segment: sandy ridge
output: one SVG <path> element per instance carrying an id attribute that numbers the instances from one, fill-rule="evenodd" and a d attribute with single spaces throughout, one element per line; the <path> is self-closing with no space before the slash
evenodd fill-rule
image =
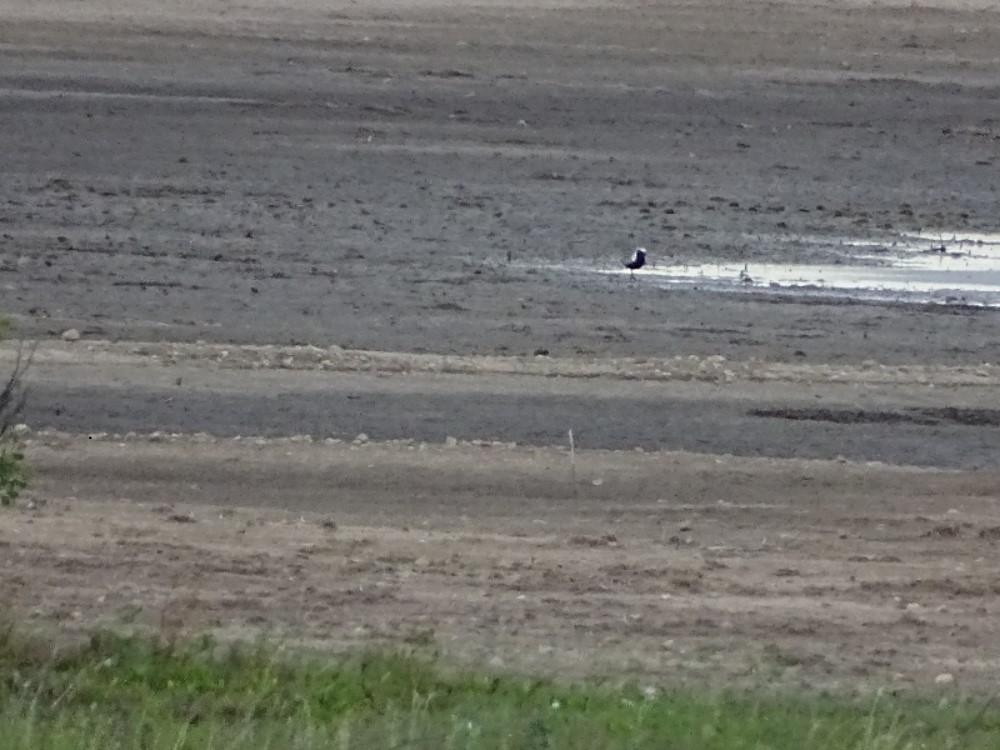
<path id="1" fill-rule="evenodd" d="M 1000 386 L 1000 368 L 987 362 L 977 366 L 917 365 L 885 365 L 869 359 L 858 366 L 826 364 L 788 364 L 756 360 L 734 361 L 721 355 L 702 357 L 693 355 L 656 358 L 592 357 L 557 358 L 542 356 L 449 355 L 343 349 L 339 347 L 300 346 L 114 342 L 102 340 L 79 342 L 43 341 L 33 355 L 39 364 L 63 365 L 114 364 L 131 367 L 191 364 L 221 369 L 246 370 L 275 369 L 365 373 L 481 374 L 655 381 L 697 381 L 714 383 L 761 382 L 924 385 L 937 386 Z M 8 365 L 17 357 L 18 345 L 8 341 L 0 346 L 0 361 Z"/>

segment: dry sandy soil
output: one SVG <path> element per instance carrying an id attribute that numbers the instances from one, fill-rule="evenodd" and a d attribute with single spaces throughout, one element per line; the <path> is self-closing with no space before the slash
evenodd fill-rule
<path id="1" fill-rule="evenodd" d="M 218 631 L 229 637 L 263 631 L 316 646 L 403 644 L 437 648 L 451 658 L 566 675 L 602 674 L 675 684 L 806 686 L 848 690 L 875 687 L 931 689 L 938 674 L 951 673 L 963 691 L 988 690 L 1000 672 L 994 649 L 998 637 L 996 472 L 967 473 L 821 462 L 625 452 L 579 452 L 575 480 L 567 450 L 470 445 L 344 444 L 169 439 L 112 441 L 53 434 L 36 437 L 29 451 L 39 476 L 35 504 L 3 515 L 0 566 L 3 596 L 30 622 L 71 627 L 146 625 L 177 632 Z"/>
<path id="2" fill-rule="evenodd" d="M 104 408 L 134 413 L 137 382 L 156 405 L 141 433 L 37 431 L 27 444 L 36 482 L 24 503 L 0 517 L 0 598 L 28 622 L 78 630 L 98 624 L 246 636 L 263 631 L 312 646 L 400 645 L 439 649 L 451 659 L 565 675 L 598 674 L 697 684 L 932 689 L 939 674 L 953 675 L 962 691 L 986 691 L 996 682 L 998 494 L 1000 476 L 989 453 L 997 438 L 982 403 L 996 403 L 1000 374 L 990 367 L 839 367 L 720 361 L 455 357 L 298 348 L 80 343 L 42 345 L 32 368 L 31 392 L 104 394 Z M 596 412 L 616 413 L 634 400 L 633 415 L 661 415 L 661 441 L 688 404 L 683 430 L 700 430 L 710 407 L 719 415 L 702 452 L 577 449 L 493 439 L 371 440 L 364 436 L 216 437 L 155 429 L 194 403 L 216 423 L 234 393 L 250 397 L 239 423 L 262 430 L 281 423 L 310 433 L 306 416 L 280 423 L 284 393 L 342 418 L 359 397 L 413 404 L 440 421 L 439 407 L 459 411 L 453 425 L 475 437 L 488 398 L 500 398 L 513 428 L 531 423 L 530 411 L 562 398 L 588 441 L 621 425 L 594 422 Z M 764 403 L 801 415 L 800 442 L 827 450 L 877 451 L 880 444 L 899 445 L 896 463 L 779 458 L 802 452 L 781 417 L 743 418 Z M 978 443 L 983 466 L 948 470 Z M 389 430 L 395 418 L 384 411 L 362 423 Z M 753 438 L 754 458 L 720 450 L 732 444 L 746 452 Z M 775 422 L 772 441 L 760 447 L 767 430 L 754 422 Z M 728 444 L 727 428 L 751 435 Z M 1 360 L 9 366 L 15 351 L 8 344 Z"/>
<path id="3" fill-rule="evenodd" d="M 438 647 L 451 658 L 565 674 L 639 675 L 653 681 L 927 689 L 945 672 L 965 691 L 987 690 L 997 679 L 998 410 L 996 311 L 984 309 L 660 289 L 614 277 L 562 273 L 564 262 L 610 268 L 634 242 L 649 245 L 654 259 L 836 259 L 841 237 L 891 238 L 898 230 L 995 231 L 1000 13 L 986 3 L 625 2 L 340 3 L 0 1 L 0 295 L 23 333 L 45 339 L 32 369 L 29 454 L 36 482 L 20 507 L 0 515 L 0 598 L 29 622 L 81 630 L 99 623 L 242 635 L 268 630 L 315 645 L 402 644 Z M 574 474 L 563 436 L 572 426 L 578 441 Z M 58 341 L 73 326 L 83 340 Z"/>

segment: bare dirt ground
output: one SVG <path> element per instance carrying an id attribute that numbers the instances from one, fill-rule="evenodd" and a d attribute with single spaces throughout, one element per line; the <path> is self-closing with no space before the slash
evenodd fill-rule
<path id="1" fill-rule="evenodd" d="M 137 431 L 37 431 L 27 444 L 36 484 L 21 506 L 0 516 L 0 599 L 24 621 L 76 631 L 100 625 L 243 637 L 263 632 L 318 648 L 389 644 L 440 650 L 448 659 L 566 675 L 598 674 L 675 683 L 929 690 L 943 673 L 965 692 L 989 691 L 1000 673 L 996 659 L 996 545 L 1000 535 L 993 410 L 1000 379 L 993 367 L 832 367 L 690 359 L 664 360 L 450 357 L 305 348 L 81 342 L 43 345 L 36 354 L 30 388 L 50 395 L 81 389 L 97 400 L 75 418 L 106 409 L 135 415 L 140 391 L 156 404 Z M 280 421 L 293 395 L 335 422 L 367 396 L 364 419 L 378 431 L 405 425 L 398 440 L 322 437 L 308 408 Z M 549 403 L 562 401 L 577 427 L 577 446 L 614 434 L 625 450 L 552 448 L 560 429 L 524 437 L 524 428 L 545 420 Z M 650 428 L 658 442 L 669 442 L 672 431 L 706 436 L 699 453 L 631 448 Z M 840 449 L 870 457 L 888 445 L 900 467 L 876 461 L 776 458 L 803 453 L 795 441 L 822 454 Z M 251 430 L 231 439 L 164 430 L 169 418 L 191 426 L 204 410 L 209 432 L 223 430 L 229 417 Z M 500 412 L 524 443 L 483 431 L 490 398 L 507 404 Z M 464 439 L 432 437 L 407 409 L 427 412 L 432 423 L 446 421 Z M 636 431 L 614 420 L 631 402 Z M 300 432 L 280 439 L 257 436 L 275 427 Z M 977 468 L 946 469 L 971 455 L 980 456 Z M 387 399 L 398 407 L 394 416 L 373 406 Z M 769 404 L 781 413 L 745 418 Z M 730 446 L 757 457 L 726 455 Z"/>
<path id="2" fill-rule="evenodd" d="M 841 237 L 891 238 L 896 231 L 995 231 L 1000 14 L 986 3 L 629 3 L 243 2 L 0 2 L 0 305 L 26 335 L 41 337 L 27 417 L 36 431 L 27 446 L 36 481 L 24 505 L 0 515 L 0 600 L 30 622 L 84 630 L 98 623 L 244 635 L 269 630 L 312 645 L 407 644 L 440 648 L 450 658 L 566 674 L 602 673 L 678 683 L 928 687 L 944 672 L 963 690 L 988 690 L 997 680 L 996 571 L 997 312 L 983 309 L 657 289 L 616 278 L 567 275 L 553 266 L 568 262 L 611 268 L 632 244 L 647 244 L 654 259 L 836 260 Z M 579 439 L 574 479 L 563 436 L 571 426 Z M 71 326 L 83 335 L 77 343 L 55 341 Z"/>
<path id="3" fill-rule="evenodd" d="M 888 366 L 869 361 L 856 366 L 769 363 L 689 356 L 661 358 L 452 356 L 347 350 L 338 348 L 118 342 L 47 342 L 34 352 L 29 399 L 23 416 L 33 428 L 106 435 L 152 432 L 252 437 L 304 436 L 351 440 L 361 433 L 374 440 L 408 439 L 438 444 L 449 438 L 535 445 L 565 444 L 569 429 L 582 449 L 680 450 L 746 456 L 825 459 L 835 458 L 943 468 L 982 469 L 995 467 L 1000 434 L 1000 369 L 989 364 Z M 13 367 L 17 346 L 0 346 L 0 365 Z"/>
<path id="4" fill-rule="evenodd" d="M 556 449 L 398 444 L 365 445 L 171 439 L 114 442 L 55 434 L 35 437 L 30 454 L 40 476 L 35 506 L 3 514 L 0 572 L 4 596 L 27 621 L 72 627 L 145 625 L 176 633 L 215 630 L 228 637 L 267 632 L 316 646 L 403 645 L 439 648 L 448 658 L 566 675 L 601 674 L 675 684 L 806 686 L 850 690 L 875 687 L 930 689 L 939 673 L 952 673 L 963 691 L 986 690 L 997 678 L 997 472 L 965 473 L 821 462 L 625 452 L 580 452 L 573 484 L 568 451 Z"/>

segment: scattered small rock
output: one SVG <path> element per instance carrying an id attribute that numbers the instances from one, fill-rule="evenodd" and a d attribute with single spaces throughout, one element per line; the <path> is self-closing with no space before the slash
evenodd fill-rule
<path id="1" fill-rule="evenodd" d="M 592 547 L 600 547 L 604 546 L 615 547 L 619 544 L 615 534 L 606 534 L 599 537 L 580 535 L 570 537 L 568 541 L 570 545 Z"/>
<path id="2" fill-rule="evenodd" d="M 447 436 L 444 443 L 445 447 L 450 448 L 454 448 L 458 446 L 458 441 L 455 437 L 451 436 Z"/>
<path id="3" fill-rule="evenodd" d="M 959 525 L 940 525 L 924 533 L 921 537 L 957 538 L 961 533 Z"/>
<path id="4" fill-rule="evenodd" d="M 935 684 L 942 685 L 946 685 L 954 683 L 955 679 L 953 674 L 949 673 L 941 673 L 936 676 L 934 680 Z"/>
<path id="5" fill-rule="evenodd" d="M 79 329 L 71 328 L 64 331 L 61 335 L 62 341 L 72 342 L 80 341 L 81 335 Z"/>
<path id="6" fill-rule="evenodd" d="M 369 436 L 365 433 L 362 432 L 357 435 L 353 441 L 353 443 L 358 445 L 367 443 L 369 440 Z"/>

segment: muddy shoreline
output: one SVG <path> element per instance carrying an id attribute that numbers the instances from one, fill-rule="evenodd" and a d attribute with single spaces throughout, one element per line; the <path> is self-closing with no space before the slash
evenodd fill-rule
<path id="1" fill-rule="evenodd" d="M 8 154 L 0 187 L 0 275 L 4 312 L 15 315 L 27 335 L 57 336 L 71 326 L 95 338 L 341 345 L 348 348 L 442 353 L 646 356 L 722 354 L 733 359 L 966 363 L 997 361 L 996 311 L 723 294 L 631 287 L 621 278 L 580 278 L 546 270 L 553 262 L 612 267 L 637 243 L 649 247 L 653 262 L 836 262 L 838 238 L 890 239 L 898 233 L 996 231 L 994 180 L 1000 100 L 975 72 L 991 69 L 995 13 L 964 8 L 910 10 L 912 22 L 890 7 L 847 10 L 788 4 L 777 28 L 762 22 L 778 8 L 740 26 L 730 5 L 633 10 L 609 18 L 600 8 L 507 14 L 507 42 L 486 43 L 480 23 L 497 20 L 495 8 L 449 12 L 400 4 L 370 13 L 349 8 L 328 19 L 305 1 L 283 18 L 260 6 L 248 17 L 219 2 L 177 9 L 172 19 L 145 5 L 118 16 L 88 5 L 67 21 L 21 5 L 3 41 L 0 95 Z M 802 43 L 824 22 L 823 52 Z M 951 61 L 932 51 L 947 43 L 957 53 Z M 830 247 L 795 239 L 830 237 Z"/>

